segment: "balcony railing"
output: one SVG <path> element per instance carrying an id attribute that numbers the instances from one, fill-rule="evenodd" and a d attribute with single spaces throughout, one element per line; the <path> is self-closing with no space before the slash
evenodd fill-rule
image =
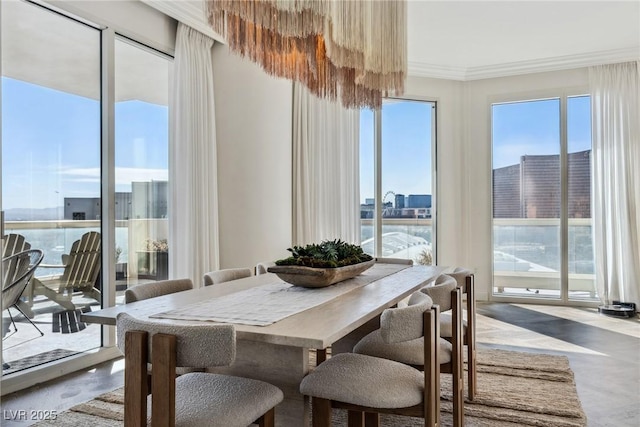
<path id="1" fill-rule="evenodd" d="M 494 236 L 494 287 L 497 292 L 511 289 L 560 290 L 560 256 L 559 233 L 560 227 L 558 219 L 494 219 Z M 5 225 L 6 232 L 22 233 L 34 248 L 41 248 L 45 253 L 44 263 L 56 264 L 60 262 L 60 256 L 84 233 L 91 230 L 99 231 L 100 220 L 61 220 L 57 221 L 8 221 Z M 431 219 L 413 218 L 385 218 L 383 222 L 383 256 L 411 258 L 415 260 L 424 251 L 431 252 L 433 223 Z M 569 292 L 587 293 L 590 298 L 596 296 L 591 223 L 592 219 L 569 219 Z M 128 264 L 128 277 L 137 277 L 139 258 L 136 252 L 144 249 L 144 242 L 148 239 L 155 240 L 166 239 L 168 234 L 168 219 L 134 219 L 116 221 L 116 245 L 121 249 L 120 262 Z M 370 219 L 361 219 L 363 249 L 373 254 L 374 221 Z"/>
<path id="2" fill-rule="evenodd" d="M 554 293 L 559 296 L 560 284 L 560 223 L 558 219 L 495 219 L 493 228 L 494 236 L 494 243 L 493 283 L 495 291 L 508 293 L 512 290 L 558 291 Z M 569 269 L 569 293 L 574 297 L 594 298 L 596 296 L 592 236 L 592 220 L 588 218 L 573 218 L 568 221 L 569 229 L 568 255 Z M 382 225 L 383 235 L 383 256 L 413 258 L 416 262 L 415 251 L 407 257 L 406 245 L 398 244 L 398 233 L 408 235 L 404 241 L 409 243 L 411 235 L 423 238 L 430 251 L 432 240 L 432 220 L 416 218 L 408 219 L 395 219 L 385 218 Z M 369 253 L 373 253 L 374 220 L 370 219 L 361 219 L 363 248 Z"/>
<path id="3" fill-rule="evenodd" d="M 53 221 L 5 221 L 5 232 L 22 234 L 32 247 L 43 250 L 44 254 L 43 264 L 61 264 L 61 255 L 68 252 L 73 242 L 79 239 L 85 233 L 89 231 L 100 231 L 101 220 L 57 220 Z M 127 266 L 126 276 L 136 278 L 139 270 L 138 262 L 140 258 L 137 252 L 146 250 L 145 243 L 149 240 L 157 240 L 167 239 L 168 233 L 168 221 L 165 217 L 161 219 L 140 219 L 120 220 L 116 221 L 115 239 L 119 263 Z M 56 272 L 49 270 L 40 274 L 51 274 Z M 40 273 L 36 270 L 36 276 Z"/>

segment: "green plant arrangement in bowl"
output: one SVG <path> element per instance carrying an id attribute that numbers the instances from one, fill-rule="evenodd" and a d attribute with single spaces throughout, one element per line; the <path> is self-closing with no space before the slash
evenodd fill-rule
<path id="1" fill-rule="evenodd" d="M 268 271 L 277 274 L 282 280 L 296 286 L 311 287 L 325 287 L 356 276 L 372 266 L 375 262 L 371 256 L 363 252 L 360 246 L 347 243 L 338 239 L 332 241 L 328 240 L 317 244 L 310 244 L 303 247 L 295 246 L 288 248 L 292 255 L 287 258 L 275 261 L 275 266 L 269 267 Z"/>

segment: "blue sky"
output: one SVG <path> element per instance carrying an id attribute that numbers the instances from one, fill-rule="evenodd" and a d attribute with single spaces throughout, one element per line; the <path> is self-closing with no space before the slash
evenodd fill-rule
<path id="1" fill-rule="evenodd" d="M 410 194 L 432 194 L 431 185 L 431 152 L 432 148 L 431 133 L 431 118 L 432 104 L 425 102 L 395 100 L 384 104 L 382 112 L 382 164 L 383 174 L 382 189 L 383 195 L 389 191 L 406 196 Z M 361 161 L 360 168 L 361 186 L 360 191 L 362 204 L 368 198 L 374 198 L 374 113 L 370 110 L 366 110 L 361 113 L 360 130 L 360 137 Z"/>
<path id="2" fill-rule="evenodd" d="M 492 113 L 493 167 L 498 168 L 519 163 L 521 155 L 541 155 L 560 154 L 560 99 L 549 99 L 545 100 L 500 104 L 494 105 Z M 573 97 L 568 99 L 567 112 L 568 152 L 575 152 L 590 149 L 591 145 L 590 114 L 590 97 Z"/>
<path id="3" fill-rule="evenodd" d="M 432 194 L 431 179 L 431 123 L 429 103 L 402 101 L 383 105 L 383 196 L 388 191 L 405 194 Z M 558 154 L 560 149 L 560 99 L 543 100 L 494 105 L 492 117 L 493 147 L 493 167 L 497 168 L 517 164 L 522 155 Z M 590 111 L 590 100 L 588 96 L 568 98 L 567 114 L 568 152 L 574 152 L 591 149 Z M 373 147 L 374 129 L 374 113 L 367 109 L 361 113 L 360 129 L 361 135 L 361 163 L 360 167 L 361 185 L 361 203 L 374 195 Z"/>
<path id="4" fill-rule="evenodd" d="M 3 209 L 20 208 L 48 208 L 62 205 L 64 197 L 99 197 L 100 131 L 100 106 L 98 101 L 2 77 Z M 383 195 L 389 191 L 405 194 L 432 194 L 431 171 L 432 166 L 431 103 L 399 100 L 385 103 L 383 109 Z M 167 107 L 136 101 L 116 103 L 116 191 L 130 191 L 130 182 L 135 181 L 166 180 L 168 165 L 168 126 Z M 555 154 L 559 152 L 559 99 L 502 104 L 493 106 L 493 168 L 517 164 L 521 155 Z M 570 153 L 591 148 L 589 97 L 575 97 L 568 100 L 568 136 Z M 360 131 L 361 135 L 361 200 L 374 197 L 373 128 L 373 111 L 367 110 L 361 113 Z"/>
<path id="5" fill-rule="evenodd" d="M 100 193 L 99 169 L 100 163 L 100 105 L 98 101 L 4 77 L 2 81 L 2 139 L 3 209 L 20 208 L 47 208 L 62 206 L 64 197 L 98 197 Z M 116 191 L 130 191 L 130 181 L 148 181 L 152 179 L 167 179 L 168 153 L 167 107 L 136 101 L 128 101 L 116 103 Z"/>

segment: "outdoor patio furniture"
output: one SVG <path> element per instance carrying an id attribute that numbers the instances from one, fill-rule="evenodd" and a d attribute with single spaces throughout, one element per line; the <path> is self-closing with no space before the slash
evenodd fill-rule
<path id="1" fill-rule="evenodd" d="M 14 254 L 31 249 L 31 245 L 22 234 L 10 233 L 3 236 L 2 258 L 5 258 Z M 29 318 L 33 318 L 34 314 L 30 307 L 31 303 L 31 292 L 29 292 L 29 282 L 17 303 L 21 312 Z M 26 302 L 22 300 L 23 296 L 27 298 Z"/>
<path id="2" fill-rule="evenodd" d="M 18 304 L 23 293 L 33 275 L 35 270 L 41 262 L 43 258 L 43 251 L 36 249 L 25 250 L 2 259 L 3 286 L 2 291 L 2 310 L 7 310 L 15 331 L 17 333 L 17 327 L 10 310 L 12 308 L 17 309 L 27 320 L 33 326 L 37 329 L 41 336 L 45 335 L 31 320 L 23 311 Z"/>
<path id="3" fill-rule="evenodd" d="M 63 265 L 45 265 L 49 268 L 65 268 L 60 276 L 39 277 L 34 279 L 34 294 L 43 295 L 68 310 L 75 310 L 76 306 L 72 301 L 73 297 L 82 295 L 101 302 L 101 292 L 95 286 L 101 268 L 101 237 L 99 232 L 87 232 L 78 240 L 74 242 L 68 255 L 62 255 Z"/>

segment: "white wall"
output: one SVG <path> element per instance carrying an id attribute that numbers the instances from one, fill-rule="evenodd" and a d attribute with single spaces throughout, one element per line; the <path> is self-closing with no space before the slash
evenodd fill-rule
<path id="1" fill-rule="evenodd" d="M 257 262 L 274 260 L 286 256 L 292 240 L 292 85 L 290 81 L 270 77 L 258 66 L 230 52 L 225 45 L 215 44 L 214 49 L 214 75 L 218 168 L 220 248 L 220 268 L 253 267 Z"/>

